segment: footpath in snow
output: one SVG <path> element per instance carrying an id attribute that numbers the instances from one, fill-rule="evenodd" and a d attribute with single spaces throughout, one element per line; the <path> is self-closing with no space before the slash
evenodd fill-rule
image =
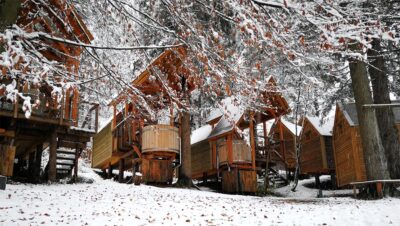
<path id="1" fill-rule="evenodd" d="M 7 185 L 7 190 L 0 192 L 0 225 L 146 225 L 400 225 L 400 199 L 387 198 L 382 200 L 369 201 L 355 200 L 351 198 L 315 198 L 316 190 L 312 189 L 308 190 L 300 184 L 298 193 L 291 193 L 290 197 L 283 198 L 273 197 L 262 197 L 220 194 L 215 192 L 170 188 L 160 188 L 142 185 L 138 186 L 122 184 L 109 180 L 103 180 L 89 169 L 84 168 L 81 176 L 92 179 L 93 184 L 74 184 L 28 185 L 23 184 Z M 289 192 L 287 188 L 281 188 L 276 192 L 281 193 Z"/>

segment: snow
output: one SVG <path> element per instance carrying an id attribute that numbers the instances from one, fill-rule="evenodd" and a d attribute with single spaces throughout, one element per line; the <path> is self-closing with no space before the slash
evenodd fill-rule
<path id="1" fill-rule="evenodd" d="M 111 180 L 103 180 L 88 167 L 87 163 L 80 161 L 80 176 L 88 179 L 92 183 L 66 184 L 46 184 L 42 185 L 22 184 L 13 184 L 7 185 L 7 190 L 0 192 L 0 225 L 117 225 L 400 225 L 400 199 L 387 198 L 380 200 L 369 201 L 357 200 L 347 197 L 316 198 L 316 189 L 307 189 L 302 185 L 310 180 L 300 181 L 298 192 L 289 192 L 290 186 L 275 190 L 282 193 L 288 197 L 264 197 L 220 194 L 215 192 L 173 188 L 161 188 L 143 185 L 137 186 L 130 184 L 120 184 Z"/>
<path id="2" fill-rule="evenodd" d="M 205 125 L 193 131 L 191 135 L 191 144 L 195 144 L 206 139 L 210 134 L 212 130 L 212 127 L 209 125 Z"/>
<path id="3" fill-rule="evenodd" d="M 330 117 L 325 120 L 327 121 L 323 121 L 322 125 L 321 122 L 321 120 L 317 117 L 307 116 L 307 118 L 311 123 L 317 130 L 322 136 L 332 136 L 332 132 L 334 123 L 334 117 Z"/>
<path id="4" fill-rule="evenodd" d="M 296 134 L 296 136 L 300 136 L 301 130 L 302 132 L 302 127 L 298 125 L 297 126 L 297 135 L 296 133 L 296 124 L 294 124 L 284 119 L 281 119 L 282 122 L 284 126 L 290 130 L 292 132 L 290 133 Z"/>

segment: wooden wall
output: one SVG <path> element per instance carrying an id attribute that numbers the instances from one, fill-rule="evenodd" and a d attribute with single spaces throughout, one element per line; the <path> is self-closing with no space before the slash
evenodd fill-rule
<path id="1" fill-rule="evenodd" d="M 347 185 L 352 182 L 364 181 L 368 179 L 366 173 L 364 157 L 359 130 L 358 126 L 351 126 L 341 111 L 337 107 L 334 126 L 333 135 L 333 145 L 335 162 L 337 182 L 338 186 L 343 186 Z M 399 131 L 400 131 L 400 124 L 396 124 Z"/>
<path id="2" fill-rule="evenodd" d="M 285 126 L 282 123 L 283 143 L 283 148 L 285 149 L 279 148 L 276 150 L 279 154 L 285 160 L 287 167 L 288 170 L 294 170 L 296 166 L 295 142 L 295 138 L 293 133 Z M 274 130 L 270 131 L 270 134 L 273 133 L 277 135 L 273 137 L 277 141 L 281 140 L 280 139 L 280 130 L 281 122 L 280 122 L 275 126 Z M 282 160 L 277 156 L 273 154 L 272 156 L 271 154 L 271 161 L 275 161 L 278 162 Z"/>
<path id="3" fill-rule="evenodd" d="M 256 171 L 252 170 L 240 170 L 236 168 L 229 171 L 226 170 L 222 171 L 222 191 L 225 193 L 255 193 L 257 190 L 257 178 Z"/>
<path id="4" fill-rule="evenodd" d="M 301 165 L 301 174 L 323 174 L 328 173 L 333 169 L 329 167 L 327 159 L 333 154 L 326 152 L 332 151 L 330 143 L 327 146 L 326 142 L 330 142 L 332 140 L 320 135 L 319 133 L 312 125 L 307 119 L 304 124 L 301 141 L 302 142 L 301 147 L 300 163 Z"/>
<path id="5" fill-rule="evenodd" d="M 179 136 L 179 132 L 178 128 L 168 125 L 163 125 L 153 125 L 144 127 L 142 135 L 142 153 L 157 151 L 169 151 L 179 153 L 180 143 Z"/>
<path id="6" fill-rule="evenodd" d="M 243 162 L 248 163 L 246 162 L 251 163 L 252 161 L 251 154 L 251 150 L 244 140 L 232 140 L 232 162 L 235 163 Z M 228 153 L 227 141 L 223 141 L 218 144 L 218 151 L 219 163 L 222 164 L 227 163 L 229 158 Z"/>
<path id="7" fill-rule="evenodd" d="M 112 153 L 112 137 L 111 122 L 107 125 L 93 137 L 93 141 L 92 162 L 92 167 L 95 168 L 103 168 L 101 169 L 108 167 L 108 163 L 111 161 Z"/>
<path id="8" fill-rule="evenodd" d="M 204 140 L 202 141 L 197 143 L 191 146 L 191 152 L 192 172 L 193 178 L 197 179 L 202 177 L 204 172 L 205 173 L 211 170 L 212 170 L 212 153 L 209 142 L 208 140 Z"/>
<path id="9" fill-rule="evenodd" d="M 172 182 L 173 172 L 172 166 L 172 162 L 171 160 L 167 160 L 147 159 L 143 158 L 142 163 L 142 167 L 143 181 L 147 182 L 156 183 L 163 183 Z"/>

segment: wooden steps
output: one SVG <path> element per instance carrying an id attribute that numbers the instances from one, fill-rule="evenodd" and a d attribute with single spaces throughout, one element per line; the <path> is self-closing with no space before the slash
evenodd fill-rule
<path id="1" fill-rule="evenodd" d="M 75 165 L 80 153 L 78 153 L 77 149 L 70 149 L 63 147 L 57 149 L 56 162 L 56 175 L 58 179 L 61 179 L 66 177 L 70 175 Z"/>

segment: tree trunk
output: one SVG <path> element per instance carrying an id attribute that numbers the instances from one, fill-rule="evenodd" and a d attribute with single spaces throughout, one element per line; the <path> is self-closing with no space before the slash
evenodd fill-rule
<path id="1" fill-rule="evenodd" d="M 369 80 L 367 74 L 365 63 L 356 59 L 352 59 L 349 63 L 351 79 L 352 79 L 352 86 L 358 114 L 359 128 L 364 155 L 366 171 L 368 180 L 389 179 L 389 174 L 387 166 L 387 163 L 381 139 L 379 133 L 379 129 L 375 111 L 371 109 L 362 108 L 364 104 L 372 104 L 373 102 L 369 85 Z"/>
<path id="2" fill-rule="evenodd" d="M 376 109 L 376 113 L 380 134 L 385 151 L 390 175 L 391 179 L 396 179 L 400 178 L 400 145 L 398 131 L 396 127 L 395 120 L 392 108 L 386 107 L 388 108 L 380 108 Z M 383 56 L 380 55 L 381 49 L 381 44 L 379 39 L 374 39 L 372 43 L 372 49 L 368 50 L 368 55 L 371 59 L 371 65 L 368 70 L 371 79 L 373 92 L 373 99 L 375 104 L 391 104 L 389 93 L 389 82 L 386 73 L 385 62 Z"/>
<path id="3" fill-rule="evenodd" d="M 192 172 L 191 167 L 191 155 L 190 134 L 190 113 L 187 111 L 183 111 L 181 114 L 181 155 L 182 153 L 181 160 L 182 158 L 181 166 L 179 172 L 179 179 L 178 184 L 184 186 L 188 187 L 192 186 L 192 180 L 191 176 Z"/>

